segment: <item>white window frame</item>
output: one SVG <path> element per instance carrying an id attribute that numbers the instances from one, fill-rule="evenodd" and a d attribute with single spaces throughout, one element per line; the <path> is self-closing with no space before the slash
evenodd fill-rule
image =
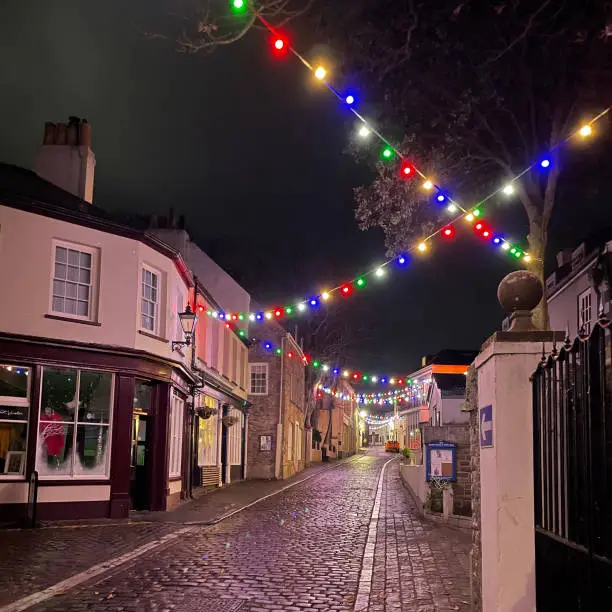
<path id="1" fill-rule="evenodd" d="M 110 467 L 112 452 L 113 422 L 114 412 L 115 384 L 115 375 L 110 372 L 93 368 L 73 368 L 69 366 L 51 365 L 42 368 L 39 384 L 39 402 L 37 408 L 37 417 L 36 421 L 37 431 L 37 438 L 40 433 L 42 392 L 44 373 L 45 369 L 74 369 L 77 373 L 75 401 L 76 402 L 75 417 L 72 421 L 62 421 L 62 425 L 66 424 L 73 425 L 73 434 L 72 451 L 73 455 L 72 468 L 72 474 L 68 474 L 46 475 L 40 474 L 40 480 L 110 480 Z M 111 375 L 111 384 L 109 398 L 109 416 L 108 423 L 92 423 L 79 420 L 80 379 L 82 371 L 91 372 L 97 372 Z M 77 438 L 79 425 L 99 426 L 108 428 L 107 441 L 108 451 L 104 473 L 88 475 L 74 473 L 75 463 L 74 458 L 77 451 Z"/>
<path id="2" fill-rule="evenodd" d="M 161 305 L 162 283 L 162 273 L 155 268 L 146 264 L 141 265 L 139 279 L 139 320 L 138 318 L 139 329 L 147 333 L 155 335 L 160 335 Z M 143 292 L 145 284 L 143 277 L 145 272 L 149 272 L 157 278 L 157 299 L 155 303 L 144 297 Z M 145 302 L 154 304 L 156 308 L 153 317 L 153 329 L 144 326 L 142 320 L 143 316 L 151 316 L 143 311 L 143 306 Z"/>
<path id="3" fill-rule="evenodd" d="M 99 249 L 78 243 L 73 243 L 66 241 L 54 239 L 52 242 L 52 254 L 50 272 L 49 313 L 54 315 L 76 320 L 87 321 L 97 321 L 98 276 L 99 256 Z M 91 255 L 90 281 L 89 286 L 88 309 L 88 315 L 79 315 L 53 309 L 54 285 L 54 280 L 63 281 L 68 279 L 55 279 L 55 272 L 57 248 L 61 248 Z M 77 281 L 77 287 L 84 284 Z"/>
<path id="4" fill-rule="evenodd" d="M 168 468 L 168 475 L 170 479 L 177 479 L 181 477 L 182 459 L 182 447 L 183 435 L 184 411 L 185 403 L 183 399 L 173 393 L 171 399 L 170 424 L 170 438 Z"/>
<path id="5" fill-rule="evenodd" d="M 31 399 L 31 382 L 32 370 L 31 368 L 15 364 L 0 364 L 0 367 L 7 368 L 21 369 L 26 370 L 28 378 L 26 397 L 22 398 L 7 396 L 0 396 L 0 408 L 4 406 L 21 407 L 27 408 L 27 419 L 4 419 L 0 414 L 0 423 L 17 424 L 26 424 L 26 436 L 25 459 L 23 465 L 23 473 L 20 474 L 0 472 L 0 481 L 9 479 L 12 480 L 25 480 L 25 476 L 27 457 L 30 428 L 29 420 L 31 415 L 32 408 L 30 403 Z"/>
<path id="6" fill-rule="evenodd" d="M 268 395 L 269 389 L 269 364 L 264 362 L 260 363 L 249 363 L 248 366 L 249 367 L 248 374 L 249 394 L 256 396 L 263 396 Z M 264 385 L 264 391 L 253 391 L 253 386 L 252 375 L 255 374 L 265 374 Z"/>
<path id="7" fill-rule="evenodd" d="M 593 302 L 591 289 L 587 289 L 578 295 L 578 331 L 580 331 L 581 323 L 584 327 L 585 333 L 590 335 L 591 329 L 591 323 L 593 316 Z M 583 313 L 588 312 L 589 317 L 586 321 Z M 586 308 L 583 306 L 588 302 Z"/>

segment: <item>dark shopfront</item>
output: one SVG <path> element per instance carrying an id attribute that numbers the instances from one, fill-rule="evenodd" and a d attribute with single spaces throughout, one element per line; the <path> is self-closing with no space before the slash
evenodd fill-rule
<path id="1" fill-rule="evenodd" d="M 185 430 L 188 426 L 187 399 L 194 378 L 183 365 L 141 351 L 0 334 L 0 522 L 19 520 L 26 514 L 28 480 L 35 468 L 39 474 L 38 517 L 42 520 L 109 517 L 115 518 L 128 517 L 130 509 L 165 510 L 184 494 L 184 470 L 187 448 Z"/>

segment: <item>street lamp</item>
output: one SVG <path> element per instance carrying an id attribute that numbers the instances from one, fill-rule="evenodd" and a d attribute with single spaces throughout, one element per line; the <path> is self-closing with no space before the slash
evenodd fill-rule
<path id="1" fill-rule="evenodd" d="M 190 346 L 197 317 L 197 316 L 191 309 L 190 305 L 188 303 L 184 312 L 179 313 L 179 317 L 185 340 L 183 341 L 173 341 L 171 347 L 172 351 L 173 351 L 182 346 Z"/>

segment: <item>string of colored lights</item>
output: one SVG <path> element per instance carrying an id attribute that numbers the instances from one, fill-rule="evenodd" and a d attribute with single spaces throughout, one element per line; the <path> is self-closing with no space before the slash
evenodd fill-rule
<path id="1" fill-rule="evenodd" d="M 354 93 L 341 94 L 326 78 L 327 70 L 322 66 L 313 66 L 289 43 L 288 38 L 273 27 L 266 19 L 253 9 L 253 15 L 273 34 L 272 47 L 277 54 L 291 53 L 346 106 L 360 122 L 359 136 L 365 138 L 374 133 L 384 145 L 381 155 L 382 160 L 390 161 L 400 158 L 400 177 L 408 179 L 418 175 L 424 180 L 423 187 L 426 191 L 432 191 L 438 203 L 446 204 L 448 212 L 452 214 L 461 209 L 461 214 L 440 227 L 402 254 L 390 259 L 347 282 L 338 285 L 311 297 L 299 301 L 294 305 L 289 305 L 251 313 L 227 313 L 209 310 L 207 315 L 227 321 L 240 321 L 263 322 L 305 312 L 319 307 L 322 302 L 327 302 L 337 292 L 346 298 L 356 290 L 367 287 L 367 277 L 374 276 L 380 279 L 386 275 L 387 267 L 394 262 L 401 268 L 408 263 L 408 254 L 415 251 L 425 253 L 431 240 L 439 235 L 447 239 L 453 238 L 455 234 L 455 225 L 461 218 L 472 224 L 475 232 L 482 238 L 501 248 L 514 258 L 529 263 L 532 258 L 530 254 L 512 243 L 482 220 L 482 206 L 499 193 L 509 196 L 515 192 L 514 183 L 538 165 L 545 170 L 552 164 L 552 153 L 576 135 L 586 137 L 592 135 L 592 125 L 609 112 L 610 106 L 585 124 L 576 132 L 571 133 L 548 152 L 519 173 L 506 184 L 491 192 L 473 207 L 466 209 L 446 191 L 429 178 L 396 147 L 369 123 L 355 108 L 357 101 Z M 246 0 L 231 0 L 231 5 L 236 13 L 241 14 L 250 10 Z M 238 335 L 244 337 L 245 331 L 239 330 Z"/>

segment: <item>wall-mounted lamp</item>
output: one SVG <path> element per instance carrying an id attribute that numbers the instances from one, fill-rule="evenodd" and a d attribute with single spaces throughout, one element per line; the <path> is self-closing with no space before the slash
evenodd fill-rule
<path id="1" fill-rule="evenodd" d="M 179 317 L 185 340 L 183 341 L 173 341 L 171 345 L 172 352 L 173 351 L 180 347 L 186 346 L 190 346 L 191 344 L 193 333 L 197 319 L 197 315 L 192 311 L 190 306 L 188 303 L 184 312 L 179 313 Z"/>

